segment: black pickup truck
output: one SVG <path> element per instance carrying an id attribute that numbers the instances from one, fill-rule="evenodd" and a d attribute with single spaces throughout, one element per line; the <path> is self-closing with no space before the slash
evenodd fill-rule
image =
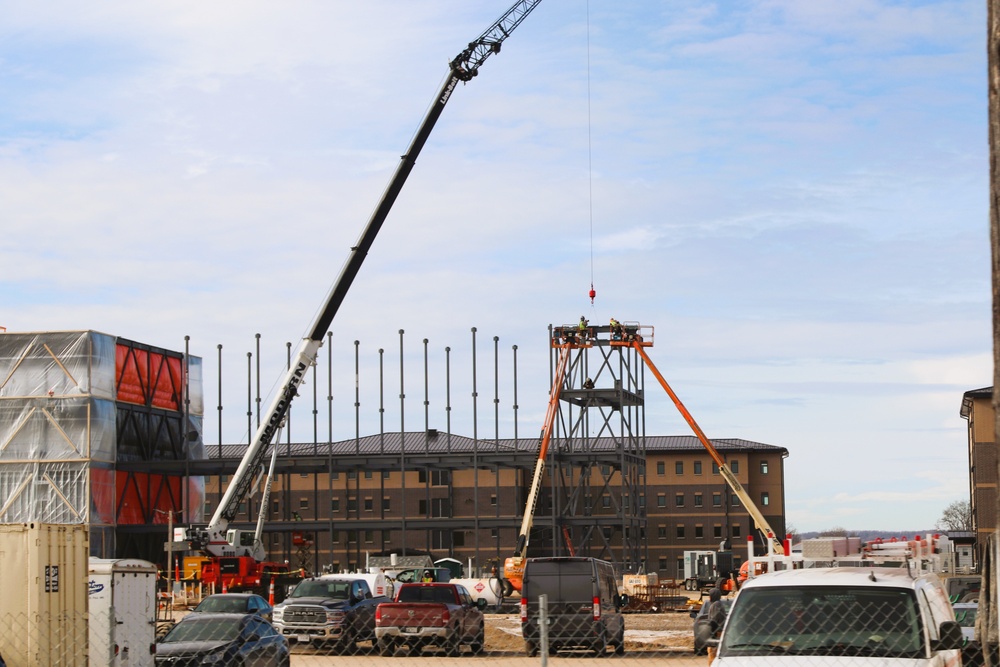
<path id="1" fill-rule="evenodd" d="M 299 583 L 285 600 L 273 608 L 273 625 L 283 635 L 293 642 L 319 645 L 330 643 L 339 652 L 354 651 L 358 641 L 375 641 L 375 612 L 379 603 L 390 601 L 386 596 L 374 596 L 365 579 L 348 575 L 327 575 L 306 579 Z"/>

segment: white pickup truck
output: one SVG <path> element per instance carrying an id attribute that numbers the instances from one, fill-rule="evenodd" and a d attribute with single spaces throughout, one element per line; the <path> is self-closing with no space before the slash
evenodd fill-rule
<path id="1" fill-rule="evenodd" d="M 734 600 L 720 639 L 708 641 L 719 644 L 713 667 L 813 666 L 868 667 L 903 665 L 910 667 L 943 667 L 960 665 L 963 636 L 942 583 L 935 574 L 912 574 L 904 567 L 834 567 L 787 570 L 765 574 L 748 580 Z"/>

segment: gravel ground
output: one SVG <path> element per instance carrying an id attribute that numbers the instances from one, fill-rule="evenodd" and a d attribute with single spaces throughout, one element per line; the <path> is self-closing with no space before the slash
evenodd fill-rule
<path id="1" fill-rule="evenodd" d="M 678 612 L 666 612 L 650 614 L 625 614 L 626 652 L 693 651 L 692 620 L 688 613 Z M 524 651 L 519 615 L 493 615 L 487 614 L 486 647 L 487 651 L 515 652 Z"/>

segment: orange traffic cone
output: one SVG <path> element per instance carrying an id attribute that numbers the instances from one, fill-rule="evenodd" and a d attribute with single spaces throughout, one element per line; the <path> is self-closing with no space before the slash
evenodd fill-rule
<path id="1" fill-rule="evenodd" d="M 273 577 L 270 582 L 269 590 L 268 603 L 272 608 L 274 605 L 274 582 Z"/>
<path id="2" fill-rule="evenodd" d="M 224 594 L 228 592 L 227 586 L 224 577 L 222 580 L 222 593 Z"/>

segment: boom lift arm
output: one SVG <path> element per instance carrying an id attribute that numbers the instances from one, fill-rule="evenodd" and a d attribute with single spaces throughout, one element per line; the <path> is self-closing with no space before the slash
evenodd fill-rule
<path id="1" fill-rule="evenodd" d="M 555 417 L 558 411 L 559 399 L 572 344 L 566 343 L 560 351 L 553 382 L 550 392 L 550 399 L 539 439 L 539 452 L 529 493 L 526 502 L 522 523 L 513 556 L 506 558 L 504 565 L 504 578 L 507 582 L 505 595 L 509 595 L 515 590 L 520 591 L 524 568 L 524 559 L 526 555 L 535 510 L 545 467 L 546 456 L 553 429 Z"/>
<path id="2" fill-rule="evenodd" d="M 726 464 L 723 458 L 707 437 L 661 374 L 645 351 L 640 340 L 635 340 L 630 344 L 639 354 L 666 392 L 718 467 L 722 476 L 733 491 L 744 505 L 753 519 L 758 529 L 764 534 L 770 549 L 777 553 L 783 553 L 784 547 L 761 512 Z"/>
<path id="3" fill-rule="evenodd" d="M 258 560 L 263 560 L 263 548 L 241 543 L 253 541 L 241 539 L 238 530 L 227 537 L 228 524 L 235 519 L 240 503 L 246 498 L 256 472 L 260 468 L 276 432 L 284 422 L 291 403 L 304 379 L 308 368 L 315 364 L 318 351 L 334 317 L 339 309 L 380 229 L 390 211 L 430 133 L 459 82 L 467 82 L 478 75 L 479 68 L 492 54 L 500 52 L 501 44 L 542 0 L 519 0 L 449 63 L 450 73 L 425 116 L 368 222 L 329 293 L 324 306 L 310 327 L 308 335 L 301 342 L 278 391 L 264 414 L 262 421 L 217 509 L 207 527 L 189 527 L 185 536 L 192 546 L 214 556 L 252 556 Z"/>

